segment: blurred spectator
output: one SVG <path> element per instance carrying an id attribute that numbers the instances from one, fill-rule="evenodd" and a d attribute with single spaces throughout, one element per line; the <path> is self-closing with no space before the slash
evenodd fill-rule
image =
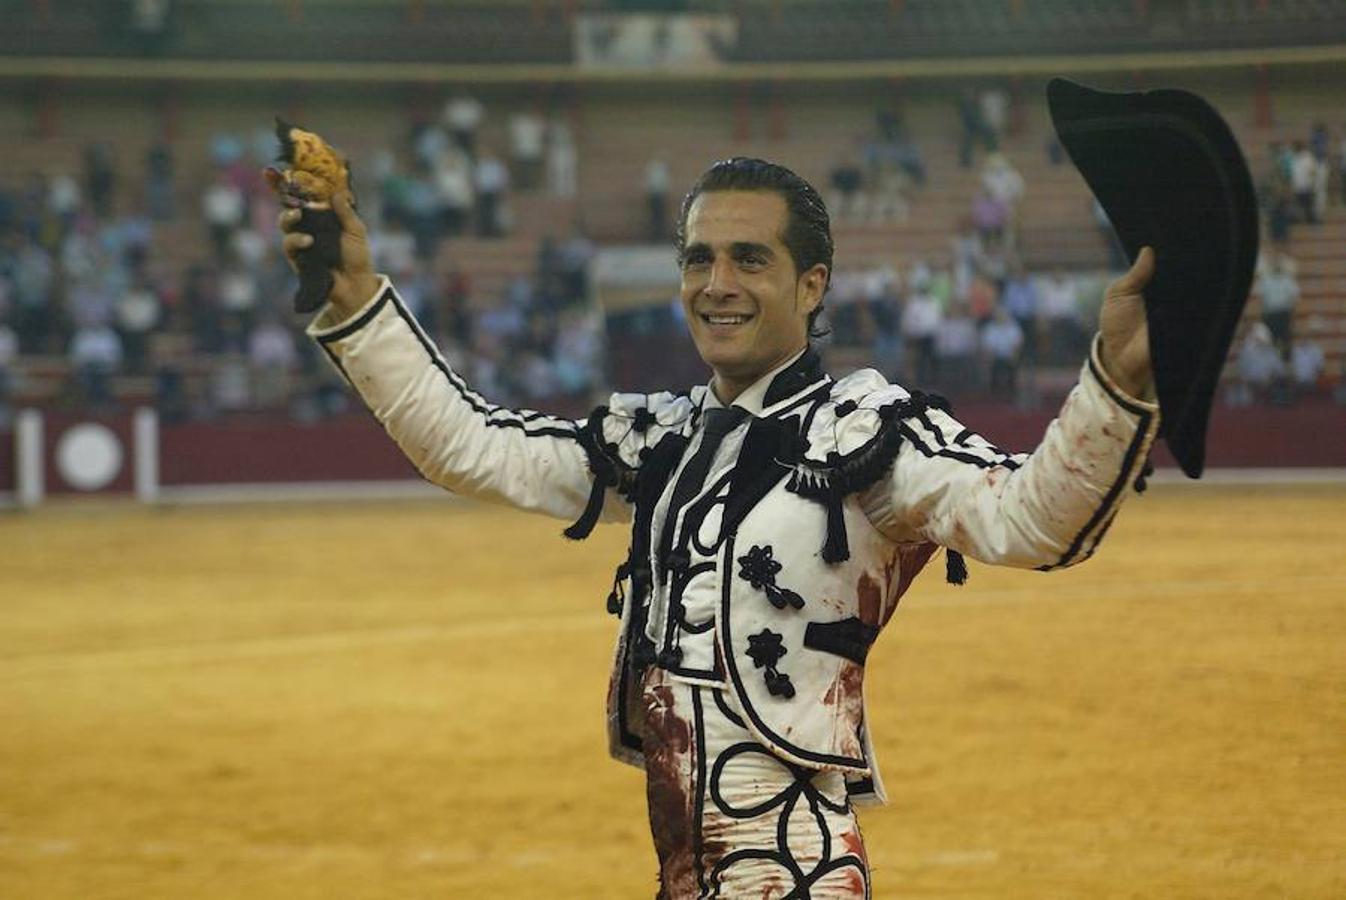
<path id="1" fill-rule="evenodd" d="M 389 273 L 405 271 L 414 267 L 416 259 L 416 242 L 414 237 L 405 227 L 400 219 L 394 218 L 370 234 L 370 248 L 372 260 L 376 271 Z"/>
<path id="2" fill-rule="evenodd" d="M 930 292 L 928 278 L 918 280 L 913 278 L 909 294 L 903 307 L 900 330 L 905 339 L 910 370 L 908 383 L 920 387 L 933 385 L 938 375 L 938 365 L 935 349 L 935 338 L 943 317 L 943 312 L 937 298 Z"/>
<path id="3" fill-rule="evenodd" d="M 596 381 L 603 368 L 603 339 L 600 314 L 596 310 L 573 307 L 562 312 L 559 317 L 554 345 L 557 379 L 562 393 L 581 396 L 597 387 Z"/>
<path id="4" fill-rule="evenodd" d="M 290 380 L 298 362 L 294 337 L 274 312 L 268 311 L 262 315 L 248 338 L 247 357 L 251 379 L 251 393 L 254 404 L 265 409 L 275 409 L 287 406 L 291 385 Z"/>
<path id="5" fill-rule="evenodd" d="M 1325 163 L 1330 159 L 1331 145 L 1331 137 L 1326 123 L 1321 120 L 1315 120 L 1310 128 L 1309 147 L 1316 159 L 1321 163 Z"/>
<path id="6" fill-rule="evenodd" d="M 981 184 L 990 195 L 1000 201 L 1012 210 L 1023 198 L 1025 191 L 1025 183 L 1023 177 L 1003 153 L 996 152 L 989 155 L 983 165 L 981 173 Z"/>
<path id="7" fill-rule="evenodd" d="M 218 291 L 219 305 L 222 313 L 221 330 L 224 351 L 243 352 L 246 337 L 251 328 L 259 297 L 257 280 L 254 271 L 235 265 L 231 265 L 221 270 L 218 281 Z"/>
<path id="8" fill-rule="evenodd" d="M 115 325 L 124 349 L 127 370 L 137 374 L 147 372 L 149 338 L 151 333 L 159 326 L 163 312 L 160 296 L 142 276 L 128 286 L 114 304 Z"/>
<path id="9" fill-rule="evenodd" d="M 77 327 L 111 324 L 114 316 L 116 296 L 115 280 L 110 272 L 72 283 L 69 287 L 67 294 L 67 310 L 72 323 Z"/>
<path id="10" fill-rule="evenodd" d="M 127 10 L 128 16 L 127 20 L 128 32 L 133 44 L 142 55 L 150 56 L 157 55 L 163 51 L 170 34 L 169 30 L 171 10 L 171 0 L 130 0 Z"/>
<path id="11" fill-rule="evenodd" d="M 833 217 L 838 221 L 863 218 L 867 204 L 862 189 L 863 176 L 860 168 L 853 159 L 845 158 L 832 168 L 829 179 L 832 190 L 829 202 Z"/>
<path id="12" fill-rule="evenodd" d="M 876 119 L 879 136 L 877 150 L 882 156 L 882 161 L 902 171 L 914 184 L 924 185 L 926 181 L 926 168 L 918 145 L 906 126 L 903 116 L 897 111 L 887 110 L 878 112 Z"/>
<path id="13" fill-rule="evenodd" d="M 470 156 L 475 156 L 477 132 L 484 117 L 484 108 L 481 103 L 465 91 L 460 91 L 446 103 L 442 119 L 450 134 Z"/>
<path id="14" fill-rule="evenodd" d="M 1039 308 L 1047 337 L 1047 344 L 1043 356 L 1048 363 L 1055 365 L 1071 364 L 1077 362 L 1086 353 L 1088 336 L 1080 321 L 1079 308 L 1080 293 L 1077 281 L 1058 268 L 1040 283 Z"/>
<path id="15" fill-rule="evenodd" d="M 567 240 L 561 243 L 557 252 L 557 265 L 564 287 L 563 302 L 567 304 L 579 303 L 588 299 L 588 267 L 597 249 L 582 228 L 576 227 Z"/>
<path id="16" fill-rule="evenodd" d="M 540 115 L 531 111 L 520 111 L 511 116 L 509 123 L 510 149 L 514 172 L 514 181 L 520 190 L 535 191 L 541 184 L 545 149 L 546 123 Z"/>
<path id="17" fill-rule="evenodd" d="M 213 412 L 240 412 L 248 410 L 252 404 L 250 371 L 242 352 L 232 351 L 222 355 L 216 359 L 210 371 L 209 392 L 209 401 Z"/>
<path id="18" fill-rule="evenodd" d="M 263 266 L 268 255 L 273 248 L 260 231 L 251 227 L 243 227 L 236 230 L 232 238 L 230 248 L 232 257 L 239 265 L 250 269 L 257 270 Z"/>
<path id="19" fill-rule="evenodd" d="M 144 195 L 145 207 L 150 217 L 156 221 L 164 221 L 174 218 L 176 211 L 176 192 L 174 182 L 174 161 L 170 145 L 163 141 L 158 141 L 151 146 L 146 154 Z"/>
<path id="20" fill-rule="evenodd" d="M 978 338 L 976 325 L 963 304 L 954 304 L 940 320 L 935 333 L 935 352 L 937 359 L 937 373 L 940 388 L 954 395 L 964 394 L 975 388 L 977 379 L 976 359 Z"/>
<path id="21" fill-rule="evenodd" d="M 41 245 L 18 236 L 12 236 L 15 243 L 11 265 L 11 280 L 13 287 L 14 322 L 23 353 L 48 353 L 48 338 L 56 324 L 57 315 L 52 300 L 52 291 L 56 272 L 51 256 Z"/>
<path id="22" fill-rule="evenodd" d="M 217 170 L 211 184 L 202 195 L 202 210 L 216 255 L 216 261 L 224 262 L 228 257 L 234 232 L 244 221 L 246 213 L 246 201 L 242 191 L 223 170 Z"/>
<path id="23" fill-rule="evenodd" d="M 186 314 L 187 326 L 194 339 L 194 349 L 201 354 L 214 354 L 222 351 L 224 346 L 222 318 L 216 281 L 212 270 L 203 264 L 198 263 L 190 266 L 184 276 L 181 294 L 181 304 Z"/>
<path id="24" fill-rule="evenodd" d="M 648 217 L 648 239 L 652 242 L 661 242 L 667 239 L 669 232 L 668 209 L 668 193 L 670 188 L 671 174 L 667 163 L 662 156 L 656 155 L 648 161 L 644 171 L 644 188 Z"/>
<path id="25" fill-rule="evenodd" d="M 123 348 L 116 332 L 108 324 L 92 324 L 79 327 L 75 332 L 70 343 L 68 358 L 75 380 L 80 399 L 94 409 L 105 409 L 111 406 L 113 399 L 111 385 L 112 378 L 120 370 L 123 359 Z"/>
<path id="26" fill-rule="evenodd" d="M 1336 167 L 1339 202 L 1346 203 L 1346 128 L 1339 132 L 1340 136 L 1336 146 Z"/>
<path id="27" fill-rule="evenodd" d="M 1313 316 L 1305 324 L 1305 330 L 1309 333 L 1303 338 L 1293 342 L 1290 358 L 1290 373 L 1297 392 L 1301 395 L 1314 393 L 1320 385 L 1324 375 L 1326 362 L 1324 350 L 1318 338 L 1326 331 L 1326 322 L 1321 317 Z"/>
<path id="28" fill-rule="evenodd" d="M 1024 336 L 1019 324 L 1004 307 L 997 309 L 991 321 L 981 331 L 981 348 L 989 363 L 990 394 L 997 400 L 1010 401 L 1017 397 L 1018 389 L 1017 376 L 1021 350 L 1024 342 Z"/>
<path id="29" fill-rule="evenodd" d="M 971 208 L 971 219 L 977 234 L 983 241 L 1000 239 L 1004 235 L 1009 224 L 1011 211 L 1006 204 L 983 188 L 974 195 Z"/>
<path id="30" fill-rule="evenodd" d="M 1037 327 L 1039 298 L 1036 285 L 1032 277 L 1028 275 L 1021 264 L 1016 262 L 1011 265 L 1009 275 L 1001 295 L 1001 306 L 1015 319 L 1023 334 L 1024 357 L 1031 364 L 1038 360 L 1037 343 L 1038 332 Z"/>
<path id="31" fill-rule="evenodd" d="M 500 237 L 506 233 L 504 218 L 504 195 L 509 186 L 509 175 L 505 164 L 486 147 L 477 159 L 474 175 L 474 183 L 477 205 L 477 234 L 483 237 Z"/>
<path id="32" fill-rule="evenodd" d="M 1296 141 L 1293 146 L 1290 174 L 1291 187 L 1304 221 L 1315 225 L 1319 220 L 1316 210 L 1315 195 L 1318 187 L 1320 163 L 1311 150 L 1301 141 Z"/>
<path id="33" fill-rule="evenodd" d="M 977 100 L 985 126 L 995 140 L 996 146 L 991 146 L 987 149 L 993 152 L 998 149 L 999 141 L 1006 132 L 1009 121 L 1011 100 L 1008 92 L 1001 86 L 987 86 L 978 93 Z"/>
<path id="34" fill-rule="evenodd" d="M 960 147 L 960 165 L 964 168 L 972 168 L 976 146 L 980 144 L 988 152 L 995 152 L 998 148 L 998 135 L 986 120 L 985 113 L 976 91 L 970 86 L 959 91 L 958 110 L 962 131 Z"/>
<path id="35" fill-rule="evenodd" d="M 952 290 L 955 297 L 966 298 L 975 270 L 975 260 L 979 247 L 980 240 L 970 217 L 960 219 L 957 232 L 951 240 L 951 260 Z"/>
<path id="36" fill-rule="evenodd" d="M 10 398 L 13 391 L 14 371 L 19 351 L 19 342 L 17 334 L 9 325 L 4 312 L 0 310 L 0 428 L 7 428 L 11 420 Z"/>
<path id="37" fill-rule="evenodd" d="M 966 297 L 969 313 L 979 325 L 983 325 L 991 319 L 999 305 L 999 292 L 995 283 L 983 275 L 977 274 L 973 278 L 968 288 Z"/>
<path id="38" fill-rule="evenodd" d="M 455 143 L 445 145 L 442 152 L 438 154 L 433 163 L 433 177 L 439 203 L 439 216 L 445 234 L 451 237 L 460 235 L 464 230 L 471 215 L 475 199 L 473 181 L 473 165 L 468 153 Z"/>
<path id="39" fill-rule="evenodd" d="M 101 221 L 110 217 L 113 212 L 115 189 L 117 176 L 115 160 L 111 146 L 103 142 L 96 142 L 85 146 L 83 155 L 84 165 L 85 186 L 94 216 Z"/>
<path id="40" fill-rule="evenodd" d="M 1284 360 L 1274 344 L 1270 330 L 1263 322 L 1253 323 L 1239 348 L 1236 361 L 1236 378 L 1231 383 L 1227 391 L 1227 402 L 1232 406 L 1246 406 L 1258 400 L 1271 399 L 1275 386 L 1284 379 L 1286 369 Z"/>
<path id="41" fill-rule="evenodd" d="M 80 211 L 81 203 L 80 187 L 76 179 L 65 173 L 58 173 L 48 178 L 48 208 L 59 229 L 58 241 L 63 239 L 70 231 Z"/>
<path id="42" fill-rule="evenodd" d="M 1300 295 L 1300 290 L 1296 276 L 1297 264 L 1288 254 L 1280 250 L 1274 250 L 1269 254 L 1264 254 L 1259 261 L 1256 280 L 1256 289 L 1262 300 L 1262 320 L 1268 328 L 1272 340 L 1284 359 L 1288 359 L 1293 338 L 1292 329 L 1294 310 Z"/>
<path id="43" fill-rule="evenodd" d="M 547 149 L 547 161 L 548 187 L 552 194 L 559 197 L 574 197 L 578 186 L 578 154 L 569 125 L 561 117 L 553 117 L 550 122 Z"/>

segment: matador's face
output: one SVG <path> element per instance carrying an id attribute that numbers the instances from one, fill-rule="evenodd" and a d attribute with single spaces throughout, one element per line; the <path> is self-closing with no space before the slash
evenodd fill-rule
<path id="1" fill-rule="evenodd" d="M 681 259 L 681 300 L 694 342 L 702 358 L 716 373 L 716 392 L 725 403 L 768 372 L 802 350 L 807 343 L 808 315 L 822 299 L 828 272 L 822 263 L 800 274 L 781 238 L 786 225 L 787 207 L 782 195 L 769 191 L 734 191 L 706 192 L 695 199 L 687 214 L 685 247 Z"/>

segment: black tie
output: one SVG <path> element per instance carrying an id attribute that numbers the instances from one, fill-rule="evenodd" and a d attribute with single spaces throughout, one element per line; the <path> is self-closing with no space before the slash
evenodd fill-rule
<path id="1" fill-rule="evenodd" d="M 723 439 L 749 416 L 748 411 L 740 407 L 733 406 L 726 408 L 704 409 L 702 420 L 703 434 L 701 444 L 681 472 L 675 484 L 661 536 L 659 559 L 667 567 L 677 568 L 679 563 L 686 565 L 686 561 L 669 559 L 669 551 L 672 546 L 674 527 L 679 513 L 701 489 L 706 479 L 710 466 Z"/>

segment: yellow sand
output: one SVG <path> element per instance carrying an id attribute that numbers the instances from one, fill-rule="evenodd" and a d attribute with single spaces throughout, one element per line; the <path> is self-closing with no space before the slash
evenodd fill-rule
<path id="1" fill-rule="evenodd" d="M 601 608 L 627 535 L 611 526 L 579 545 L 558 537 L 563 524 L 461 502 L 162 509 L 74 505 L 0 518 L 0 898 L 652 898 L 655 881 L 639 772 L 606 759 L 602 703 L 615 623 Z M 938 561 L 914 588 L 871 657 L 868 685 L 874 730 L 893 805 L 862 813 L 879 898 L 1344 898 L 1346 881 L 1346 489 L 1158 487 L 1126 508 L 1098 558 L 1073 571 L 1047 575 L 971 566 L 971 581 L 960 590 L 943 585 Z"/>

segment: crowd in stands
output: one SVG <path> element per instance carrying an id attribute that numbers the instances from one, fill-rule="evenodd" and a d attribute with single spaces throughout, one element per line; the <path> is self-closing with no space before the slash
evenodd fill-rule
<path id="1" fill-rule="evenodd" d="M 1283 246 L 1289 239 L 1291 227 L 1296 224 L 1319 225 L 1332 198 L 1332 187 L 1336 188 L 1337 197 L 1346 203 L 1346 132 L 1341 132 L 1334 138 L 1324 122 L 1315 123 L 1303 139 L 1271 142 L 1267 150 L 1268 168 L 1262 175 L 1258 186 L 1271 242 Z"/>
<path id="2" fill-rule="evenodd" d="M 31 173 L 17 188 L 0 188 L 0 423 L 10 415 L 8 398 L 19 390 L 21 356 L 57 373 L 59 382 L 44 402 L 106 412 L 128 396 L 155 404 L 169 420 L 262 410 L 308 419 L 345 410 L 346 393 L 289 310 L 295 280 L 279 252 L 274 223 L 278 208 L 260 176 L 279 150 L 273 132 L 261 128 L 253 135 L 218 134 L 210 141 L 207 185 L 194 197 L 175 189 L 173 149 L 162 143 L 149 148 L 139 173 L 121 168 L 108 145 L 93 143 L 84 151 L 82 172 Z M 377 267 L 395 277 L 404 297 L 430 332 L 443 330 L 442 344 L 496 401 L 522 405 L 545 398 L 587 395 L 601 374 L 601 323 L 586 301 L 591 242 L 580 232 L 542 241 L 532 276 L 516 278 L 494 302 L 476 302 L 470 277 L 458 266 L 445 266 L 447 240 L 470 231 L 481 237 L 502 236 L 508 229 L 508 186 L 565 195 L 575 190 L 575 151 L 566 124 L 521 112 L 509 122 L 509 164 L 477 138 L 485 112 L 475 99 L 460 94 L 449 101 L 440 119 L 416 128 L 404 146 L 382 152 L 360 193 Z M 181 260 L 172 251 L 177 245 L 202 248 Z M 183 233 L 200 229 L 202 240 Z"/>
<path id="3" fill-rule="evenodd" d="M 862 348 L 868 361 L 905 383 L 938 390 L 953 397 L 988 395 L 997 400 L 1026 404 L 1034 402 L 1034 385 L 1020 376 L 1026 368 L 1078 366 L 1085 355 L 1104 287 L 1104 273 L 1084 275 L 1056 271 L 1048 274 L 1029 274 L 1017 262 L 997 280 L 965 253 L 976 237 L 954 239 L 953 266 L 934 266 L 917 259 L 904 272 L 887 265 L 837 270 L 827 306 L 833 348 Z"/>
<path id="4" fill-rule="evenodd" d="M 48 402 L 102 410 L 132 396 L 156 404 L 168 420 L 263 410 L 309 419 L 349 409 L 349 395 L 288 309 L 295 282 L 274 238 L 276 206 L 259 174 L 277 153 L 274 133 L 261 129 L 250 135 L 220 134 L 211 141 L 204 189 L 187 196 L 176 185 L 180 161 L 169 144 L 154 144 L 139 161 L 119 160 L 108 144 L 89 144 L 79 172 L 35 172 L 0 190 L 0 419 L 15 388 L 21 357 L 56 361 L 64 379 Z M 394 277 L 405 300 L 453 363 L 488 399 L 510 405 L 555 407 L 559 397 L 580 411 L 604 384 L 604 321 L 589 300 L 588 269 L 596 247 L 580 228 L 539 241 L 530 273 L 510 280 L 498 297 L 477 296 L 466 260 L 455 257 L 456 240 L 501 238 L 512 230 L 511 198 L 517 192 L 575 193 L 578 158 L 567 121 L 523 110 L 508 118 L 503 149 L 482 138 L 487 109 L 461 92 L 398 145 L 374 154 L 367 171 L 355 173 L 376 267 Z M 1075 368 L 1086 353 L 1109 272 L 1028 272 L 1019 253 L 1020 209 L 1031 188 L 1001 146 L 1010 113 L 1003 89 L 965 92 L 959 103 L 964 165 L 976 168 L 975 186 L 945 258 L 838 269 L 827 305 L 831 349 L 864 351 L 868 361 L 904 383 L 960 396 L 987 394 L 1007 402 L 1034 403 L 1037 381 L 1024 373 Z M 1320 324 L 1292 333 L 1300 293 L 1295 262 L 1285 250 L 1289 229 L 1316 225 L 1334 198 L 1346 204 L 1346 141 L 1319 125 L 1304 140 L 1275 146 L 1260 183 L 1272 237 L 1256 286 L 1262 320 L 1239 346 L 1228 402 L 1289 402 L 1325 380 Z M 925 161 L 899 112 L 878 112 L 856 155 L 841 160 L 830 175 L 831 206 L 839 221 L 898 219 L 927 179 Z M 649 233 L 631 236 L 664 242 L 673 216 L 669 165 L 655 154 L 644 171 Z M 184 260 L 165 252 L 188 231 L 198 232 L 199 251 Z"/>

